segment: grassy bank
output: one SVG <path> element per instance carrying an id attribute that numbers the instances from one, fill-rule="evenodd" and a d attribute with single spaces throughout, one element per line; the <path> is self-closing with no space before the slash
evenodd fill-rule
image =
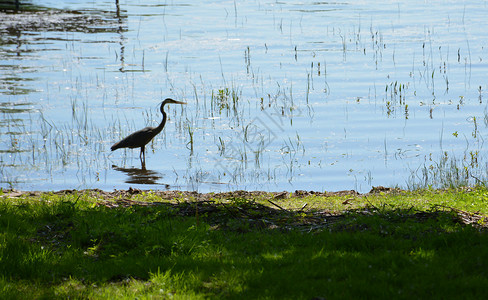
<path id="1" fill-rule="evenodd" d="M 203 194 L 176 192 L 143 192 L 135 190 L 109 193 L 98 191 L 70 191 L 55 193 L 24 193 L 4 191 L 0 193 L 0 299 L 50 298 L 139 298 L 164 299 L 169 298 L 318 299 L 371 298 L 485 298 L 488 294 L 488 237 L 486 226 L 488 211 L 488 190 L 484 188 L 442 190 L 430 190 L 411 192 L 378 189 L 375 193 L 360 195 L 350 192 L 328 194 L 300 192 L 292 193 L 266 193 L 238 192 L 222 194 Z"/>

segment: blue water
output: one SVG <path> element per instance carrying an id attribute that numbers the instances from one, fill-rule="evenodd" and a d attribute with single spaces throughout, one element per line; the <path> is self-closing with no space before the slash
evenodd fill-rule
<path id="1" fill-rule="evenodd" d="M 18 12 L 7 10 L 0 12 L 0 163 L 1 187 L 28 190 L 52 190 L 78 188 L 99 188 L 107 190 L 125 188 L 194 190 L 204 192 L 243 189 L 277 191 L 309 190 L 330 191 L 349 189 L 365 192 L 378 185 L 408 188 L 466 183 L 475 184 L 486 179 L 486 152 L 483 147 L 488 119 L 486 115 L 487 61 L 486 3 L 429 1 L 375 2 L 319 2 L 215 1 L 210 6 L 207 2 L 153 1 L 100 1 L 84 2 L 32 1 L 28 9 Z M 146 170 L 142 170 L 138 149 L 110 151 L 110 145 L 143 126 L 156 126 L 161 120 L 158 104 L 167 97 L 187 102 L 187 106 L 173 105 L 167 108 L 169 119 L 163 131 L 146 148 Z"/>

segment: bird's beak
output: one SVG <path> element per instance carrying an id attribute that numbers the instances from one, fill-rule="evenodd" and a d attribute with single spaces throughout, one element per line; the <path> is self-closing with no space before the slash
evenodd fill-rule
<path id="1" fill-rule="evenodd" d="M 161 103 L 162 105 L 169 104 L 188 104 L 185 102 L 179 101 L 169 98 L 166 99 L 162 102 Z"/>

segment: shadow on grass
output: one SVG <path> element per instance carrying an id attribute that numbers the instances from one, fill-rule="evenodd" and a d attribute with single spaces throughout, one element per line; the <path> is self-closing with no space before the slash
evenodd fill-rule
<path id="1" fill-rule="evenodd" d="M 465 224 L 467 219 L 458 212 L 437 210 L 426 212 L 374 208 L 349 212 L 339 215 L 326 212 L 294 211 L 264 206 L 248 200 L 236 198 L 226 204 L 208 201 L 177 203 L 155 202 L 151 203 L 126 200 L 91 203 L 69 201 L 8 204 L 0 204 L 1 225 L 0 278 L 12 288 L 3 289 L 3 296 L 22 296 L 29 289 L 34 297 L 102 297 L 149 295 L 167 297 L 174 295 L 197 297 L 308 299 L 355 297 L 423 297 L 434 293 L 438 296 L 481 296 L 486 294 L 488 258 L 486 248 L 488 236 L 484 227 Z"/>

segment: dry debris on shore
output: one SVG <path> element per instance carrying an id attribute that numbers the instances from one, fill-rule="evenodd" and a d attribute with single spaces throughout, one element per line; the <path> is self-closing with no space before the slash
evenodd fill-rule
<path id="1" fill-rule="evenodd" d="M 298 199 L 311 196 L 324 197 L 347 197 L 342 203 L 345 207 L 354 201 L 354 197 L 361 197 L 379 193 L 396 193 L 402 190 L 380 187 L 375 187 L 367 194 L 360 194 L 353 190 L 333 192 L 296 191 L 292 193 L 288 192 L 238 191 L 218 193 L 202 193 L 187 191 L 150 191 L 152 195 L 159 197 L 163 201 L 146 202 L 135 196 L 150 192 L 137 189 L 106 191 L 97 189 L 85 190 L 63 190 L 51 193 L 57 195 L 84 194 L 98 199 L 96 205 L 111 208 L 136 207 L 164 207 L 176 216 L 193 216 L 204 220 L 216 228 L 228 228 L 231 222 L 234 230 L 248 230 L 252 228 L 263 228 L 287 230 L 296 229 L 307 231 L 326 228 L 330 229 L 352 214 L 366 216 L 376 214 L 385 214 L 382 210 L 370 204 L 358 209 L 339 211 L 317 210 L 309 209 L 306 203 L 299 209 L 290 209 L 284 208 L 275 202 L 285 199 Z M 480 214 L 438 205 L 432 211 L 397 210 L 387 212 L 387 218 L 404 221 L 410 219 L 420 222 L 438 218 L 442 215 L 449 215 L 455 223 L 484 227 L 488 227 L 488 217 Z M 43 194 L 43 192 L 23 192 L 11 190 L 4 192 L 3 197 L 11 198 L 25 196 L 37 197 Z M 343 230 L 368 230 L 367 225 L 360 228 L 356 225 L 352 227 L 342 225 L 334 227 Z M 255 199 L 262 199 L 261 203 L 256 202 Z"/>

